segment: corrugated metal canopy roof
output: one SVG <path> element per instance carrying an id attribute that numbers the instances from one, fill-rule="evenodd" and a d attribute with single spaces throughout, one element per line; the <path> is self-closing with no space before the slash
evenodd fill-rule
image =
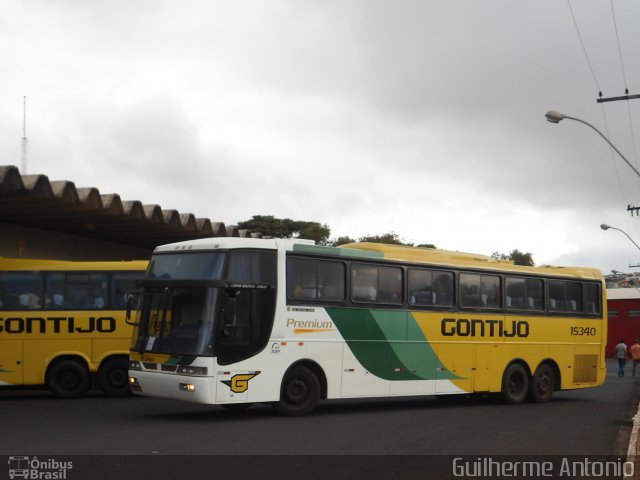
<path id="1" fill-rule="evenodd" d="M 212 222 L 207 218 L 196 218 L 192 213 L 181 213 L 176 210 L 162 208 L 158 205 L 143 205 L 139 200 L 122 201 L 118 194 L 102 194 L 95 187 L 77 188 L 72 181 L 50 181 L 46 175 L 21 175 L 18 168 L 11 166 L 0 166 L 0 222 L 71 234 L 140 247 L 153 248 L 158 245 L 197 238 L 233 236 L 245 237 L 260 236 L 233 226 L 226 227 L 223 222 Z"/>

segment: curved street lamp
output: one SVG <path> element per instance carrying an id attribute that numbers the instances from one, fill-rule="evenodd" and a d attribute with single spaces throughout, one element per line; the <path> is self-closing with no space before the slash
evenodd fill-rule
<path id="1" fill-rule="evenodd" d="M 576 121 L 584 124 L 590 127 L 598 133 L 618 154 L 636 174 L 640 177 L 640 172 L 611 142 L 610 140 L 593 125 L 581 119 L 563 114 L 556 111 L 548 111 L 545 115 L 547 121 L 557 124 L 564 119 L 568 119 Z M 614 228 L 613 226 L 608 228 Z"/>
<path id="2" fill-rule="evenodd" d="M 621 229 L 607 225 L 608 224 L 601 224 L 600 227 L 602 230 L 606 230 L 611 229 L 616 230 L 622 233 L 640 250 L 640 246 L 624 231 Z"/>

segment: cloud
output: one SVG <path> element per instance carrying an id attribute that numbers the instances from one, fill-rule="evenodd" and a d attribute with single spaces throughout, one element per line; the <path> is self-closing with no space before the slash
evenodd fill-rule
<path id="1" fill-rule="evenodd" d="M 536 262 L 575 262 L 622 270 L 634 252 L 620 246 L 626 239 L 598 229 L 603 221 L 637 234 L 637 224 L 626 211 L 626 205 L 640 200 L 638 179 L 592 130 L 569 119 L 555 126 L 544 121 L 544 112 L 554 108 L 594 123 L 635 162 L 633 126 L 640 122 L 636 102 L 596 105 L 597 88 L 586 62 L 566 4 L 549 0 L 530 4 L 506 1 L 382 0 L 237 2 L 193 0 L 183 5 L 172 1 L 50 2 L 27 0 L 0 4 L 0 24 L 6 41 L 0 46 L 5 74 L 1 77 L 0 152 L 5 164 L 19 164 L 22 96 L 28 96 L 29 171 L 110 192 L 232 224 L 259 213 L 328 223 L 335 235 L 359 236 L 394 231 L 406 240 L 487 254 L 515 249 L 533 252 Z M 606 94 L 619 94 L 624 87 L 609 6 L 592 0 L 572 3 L 599 85 Z M 634 27 L 640 6 L 630 2 L 615 5 L 628 85 L 637 85 L 640 67 L 630 52 L 639 35 Z"/>

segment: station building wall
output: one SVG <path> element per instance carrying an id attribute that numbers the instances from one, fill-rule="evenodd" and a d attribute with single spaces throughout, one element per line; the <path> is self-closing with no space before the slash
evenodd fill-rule
<path id="1" fill-rule="evenodd" d="M 640 290 L 635 288 L 617 288 L 607 290 L 608 322 L 608 334 L 606 350 L 606 355 L 609 359 L 615 357 L 615 347 L 623 337 L 628 347 L 632 345 L 636 339 L 640 339 Z"/>
<path id="2" fill-rule="evenodd" d="M 148 249 L 63 233 L 55 232 L 9 224 L 0 223 L 0 256 L 11 258 L 31 258 L 65 260 L 146 260 L 150 258 L 152 250 Z"/>

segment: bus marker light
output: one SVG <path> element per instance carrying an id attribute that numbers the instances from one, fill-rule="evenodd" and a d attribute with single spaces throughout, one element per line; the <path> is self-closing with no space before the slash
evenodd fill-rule
<path id="1" fill-rule="evenodd" d="M 190 392 L 194 392 L 195 390 L 195 386 L 194 384 L 190 384 L 180 383 L 179 386 L 180 390 L 188 391 Z"/>
<path id="2" fill-rule="evenodd" d="M 298 342 L 298 346 L 304 346 L 304 342 Z"/>

